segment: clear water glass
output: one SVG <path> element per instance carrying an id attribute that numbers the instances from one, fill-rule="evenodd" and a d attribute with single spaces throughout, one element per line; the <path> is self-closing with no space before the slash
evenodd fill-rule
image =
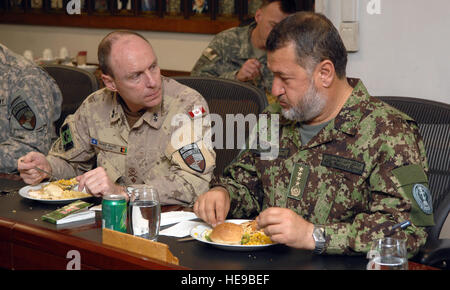
<path id="1" fill-rule="evenodd" d="M 156 241 L 159 233 L 160 225 L 161 207 L 158 193 L 155 188 L 144 184 L 132 185 L 127 189 L 130 195 L 129 212 L 129 227 L 132 235 L 151 240 Z"/>
<path id="2" fill-rule="evenodd" d="M 378 240 L 373 241 L 371 248 L 367 256 L 370 260 L 367 266 L 368 270 L 408 270 L 408 263 L 406 245 L 404 240 L 397 239 L 388 237 L 377 239 Z"/>

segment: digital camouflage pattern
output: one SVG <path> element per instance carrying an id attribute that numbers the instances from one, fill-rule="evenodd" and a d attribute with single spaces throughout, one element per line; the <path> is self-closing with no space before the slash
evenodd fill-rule
<path id="1" fill-rule="evenodd" d="M 61 111 L 62 95 L 55 81 L 44 71 L 31 62 L 0 44 L 0 172 L 11 173 L 17 171 L 17 159 L 31 151 L 38 151 L 46 154 L 51 147 L 52 139 L 56 137 L 54 123 L 60 116 Z"/>
<path id="2" fill-rule="evenodd" d="M 246 26 L 231 28 L 220 33 L 215 36 L 208 46 L 202 53 L 191 72 L 191 76 L 200 76 L 215 77 L 236 80 L 235 76 L 243 65 L 248 59 L 255 58 L 261 63 L 261 76 L 248 82 L 264 91 L 270 92 L 272 87 L 273 75 L 267 66 L 267 54 L 257 58 L 251 43 L 251 33 L 257 22 L 253 22 Z"/>
<path id="3" fill-rule="evenodd" d="M 370 242 L 389 233 L 393 225 L 409 219 L 413 225 L 402 231 L 394 232 L 393 237 L 406 239 L 408 253 L 412 256 L 426 240 L 425 226 L 433 225 L 433 215 L 419 210 L 411 192 L 414 183 L 428 186 L 427 177 L 425 173 L 428 169 L 424 146 L 416 123 L 408 116 L 375 98 L 370 97 L 362 82 L 358 82 L 338 116 L 334 119 L 306 144 L 301 144 L 297 123 L 280 117 L 280 154 L 275 160 L 261 160 L 257 150 L 245 150 L 234 163 L 227 167 L 223 177 L 216 178 L 211 182 L 211 186 L 222 185 L 230 192 L 231 200 L 230 215 L 237 218 L 250 217 L 269 207 L 281 207 L 291 209 L 311 223 L 325 226 L 326 246 L 326 254 L 349 254 L 366 253 L 370 248 Z M 266 109 L 267 114 L 280 114 L 282 108 L 275 103 Z"/>
<path id="4" fill-rule="evenodd" d="M 53 174 L 59 177 L 70 178 L 81 174 L 94 168 L 95 164 L 104 168 L 112 181 L 125 185 L 146 183 L 153 186 L 157 189 L 162 204 L 191 204 L 197 196 L 207 190 L 215 164 L 215 153 L 204 139 L 210 129 L 210 122 L 202 122 L 209 111 L 206 101 L 198 92 L 171 79 L 163 77 L 163 100 L 161 105 L 148 110 L 136 121 L 131 130 L 117 95 L 105 88 L 97 91 L 87 97 L 78 110 L 67 118 L 61 129 L 61 136 L 54 144 L 47 158 L 51 165 Z M 201 121 L 198 135 L 189 134 L 188 138 L 178 139 L 178 147 L 172 145 L 172 135 L 183 130 L 190 133 L 192 124 L 197 120 Z M 204 108 L 203 118 L 195 119 L 188 117 L 189 112 L 202 107 Z M 185 117 L 186 123 L 173 123 L 173 118 L 180 115 Z"/>

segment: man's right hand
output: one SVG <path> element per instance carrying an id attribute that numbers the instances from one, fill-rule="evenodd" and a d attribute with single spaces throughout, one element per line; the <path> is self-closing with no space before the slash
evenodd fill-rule
<path id="1" fill-rule="evenodd" d="M 249 81 L 255 79 L 258 75 L 259 77 L 260 73 L 261 63 L 256 59 L 248 59 L 242 66 L 241 68 L 236 75 L 236 79 L 243 82 Z"/>
<path id="2" fill-rule="evenodd" d="M 46 158 L 42 153 L 36 152 L 30 152 L 24 156 L 23 156 L 18 159 L 18 170 L 22 179 L 25 183 L 35 185 L 40 183 L 43 179 L 51 177 L 46 174 L 42 172 L 35 169 L 37 167 L 46 171 L 52 174 L 52 169 L 49 163 Z"/>
<path id="3" fill-rule="evenodd" d="M 206 222 L 214 226 L 218 224 L 223 223 L 227 215 L 230 208 L 230 197 L 228 192 L 225 188 L 221 187 L 214 187 L 207 192 L 199 196 L 197 200 L 194 205 L 194 211 L 197 216 Z"/>

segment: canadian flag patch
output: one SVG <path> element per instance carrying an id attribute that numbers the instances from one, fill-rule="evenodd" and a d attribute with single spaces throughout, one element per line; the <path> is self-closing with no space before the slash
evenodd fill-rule
<path id="1" fill-rule="evenodd" d="M 197 108 L 189 112 L 189 114 L 191 118 L 191 119 L 195 119 L 199 117 L 202 117 L 205 112 L 206 112 L 204 108 L 202 107 L 198 108 Z"/>

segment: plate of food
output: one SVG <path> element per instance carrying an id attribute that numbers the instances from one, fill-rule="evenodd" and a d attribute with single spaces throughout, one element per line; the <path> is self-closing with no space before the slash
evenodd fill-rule
<path id="1" fill-rule="evenodd" d="M 70 179 L 63 179 L 55 181 L 41 183 L 37 185 L 31 186 L 25 186 L 19 190 L 19 195 L 27 199 L 39 201 L 47 203 L 69 203 L 76 200 L 89 198 L 93 196 L 85 191 L 78 191 L 78 183 L 75 178 Z"/>
<path id="2" fill-rule="evenodd" d="M 256 225 L 256 221 L 243 219 L 231 219 L 213 228 L 208 225 L 202 224 L 195 227 L 191 230 L 191 237 L 199 241 L 225 250 L 242 251 L 251 251 L 263 249 L 267 247 L 275 245 L 265 233 L 261 230 L 257 230 Z"/>

